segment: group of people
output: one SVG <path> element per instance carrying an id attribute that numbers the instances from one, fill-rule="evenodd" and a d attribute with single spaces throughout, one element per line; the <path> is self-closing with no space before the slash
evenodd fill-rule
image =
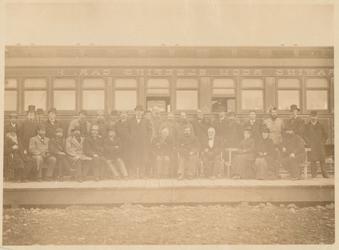
<path id="1" fill-rule="evenodd" d="M 56 109 L 49 110 L 47 121 L 36 119 L 35 106 L 29 105 L 25 121 L 19 124 L 15 113 L 10 114 L 9 122 L 5 127 L 4 160 L 5 180 L 25 181 L 30 180 L 60 180 L 66 175 L 78 181 L 86 180 L 90 176 L 96 180 L 104 179 L 149 178 L 176 178 L 180 179 L 200 177 L 221 178 L 226 175 L 225 165 L 229 164 L 231 178 L 237 179 L 278 179 L 280 166 L 286 168 L 293 179 L 299 179 L 301 175 L 301 165 L 305 158 L 305 146 L 310 147 L 311 177 L 317 177 L 317 162 L 320 162 L 322 175 L 327 179 L 324 145 L 327 139 L 327 132 L 319 122 L 316 111 L 312 111 L 308 123 L 300 117 L 297 105 L 291 105 L 291 117 L 284 121 L 279 117 L 276 108 L 272 108 L 267 119 L 258 119 L 254 111 L 250 112 L 249 117 L 245 122 L 240 122 L 233 112 L 220 112 L 214 120 L 210 115 L 198 110 L 194 119 L 189 119 L 185 112 L 180 112 L 178 119 L 173 112 L 167 113 L 165 119 L 157 108 L 151 111 L 144 111 L 141 106 L 137 106 L 132 118 L 125 112 L 112 111 L 109 117 L 105 117 L 104 111 L 98 111 L 95 119 L 90 121 L 85 111 L 81 111 L 67 126 L 56 118 Z"/>

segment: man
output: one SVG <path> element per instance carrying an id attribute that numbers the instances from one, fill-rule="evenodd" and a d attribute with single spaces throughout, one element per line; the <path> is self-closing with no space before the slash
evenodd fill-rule
<path id="1" fill-rule="evenodd" d="M 316 162 L 319 162 L 323 178 L 328 178 L 328 174 L 326 169 L 325 160 L 325 148 L 324 146 L 326 142 L 328 136 L 324 128 L 318 120 L 317 111 L 312 111 L 310 115 L 310 120 L 305 128 L 305 139 L 307 146 L 311 148 L 311 151 L 309 155 L 309 160 L 311 164 L 311 170 L 312 178 L 315 178 L 317 175 L 317 167 Z"/>
<path id="2" fill-rule="evenodd" d="M 36 120 L 35 106 L 31 105 L 28 106 L 27 116 L 25 120 L 23 122 L 21 127 L 20 128 L 18 138 L 20 143 L 23 148 L 24 157 L 25 159 L 23 160 L 27 161 L 29 157 L 28 154 L 29 150 L 30 139 L 36 135 L 38 127 L 38 124 Z"/>
<path id="3" fill-rule="evenodd" d="M 179 140 L 184 136 L 183 134 L 184 130 L 186 127 L 190 127 L 192 135 L 193 133 L 194 135 L 194 130 L 192 124 L 189 120 L 186 113 L 184 112 L 180 112 L 180 115 L 177 121 L 176 126 L 176 131 L 177 139 Z"/>
<path id="4" fill-rule="evenodd" d="M 255 111 L 251 111 L 249 114 L 249 118 L 247 122 L 246 121 L 244 127 L 248 127 L 251 128 L 251 133 L 253 140 L 254 138 L 255 143 L 259 141 L 262 138 L 261 133 L 263 125 L 261 121 L 257 119 Z"/>
<path id="5" fill-rule="evenodd" d="M 80 133 L 81 137 L 85 138 L 88 134 L 90 126 L 90 124 L 86 119 L 86 112 L 84 111 L 80 111 L 77 117 L 70 122 L 68 130 L 68 135 L 71 135 L 71 131 L 76 127 L 77 127 L 80 129 Z"/>
<path id="6" fill-rule="evenodd" d="M 63 133 L 63 129 L 61 128 L 56 128 L 55 132 L 55 136 L 51 137 L 53 138 L 49 140 L 49 146 L 48 146 L 51 156 L 55 159 L 56 163 L 55 174 L 57 178 L 57 179 L 61 179 L 64 176 L 70 174 L 68 158 L 66 154 L 66 142 Z"/>
<path id="7" fill-rule="evenodd" d="M 178 178 L 179 180 L 183 179 L 187 177 L 191 179 L 195 176 L 196 172 L 196 167 L 198 163 L 198 157 L 199 147 L 200 147 L 198 139 L 193 135 L 192 131 L 191 126 L 187 125 L 184 129 L 183 135 L 180 139 L 179 137 L 178 146 L 179 161 Z"/>
<path id="8" fill-rule="evenodd" d="M 100 110 L 96 112 L 98 113 L 97 114 L 96 119 L 93 123 L 93 125 L 97 125 L 98 127 L 99 135 L 101 138 L 105 138 L 107 136 L 108 124 L 106 123 L 104 111 Z"/>
<path id="9" fill-rule="evenodd" d="M 214 179 L 217 177 L 222 177 L 223 168 L 222 163 L 222 158 L 223 146 L 222 142 L 219 138 L 214 135 L 216 135 L 215 128 L 211 127 L 209 127 L 207 132 L 208 136 L 203 140 L 201 145 L 202 151 L 202 156 L 204 168 L 205 176 Z"/>
<path id="10" fill-rule="evenodd" d="M 305 123 L 303 119 L 300 117 L 299 116 L 299 112 L 300 110 L 297 105 L 294 104 L 290 106 L 291 116 L 287 121 L 287 124 L 293 128 L 295 134 L 298 135 L 303 138 L 304 136 Z"/>
<path id="11" fill-rule="evenodd" d="M 244 138 L 240 143 L 239 148 L 234 158 L 232 166 L 232 178 L 235 179 L 252 179 L 254 176 L 253 166 L 252 166 L 254 162 L 254 156 L 255 144 L 254 140 L 251 136 L 251 131 L 253 130 L 249 127 L 248 127 L 244 129 Z"/>
<path id="12" fill-rule="evenodd" d="M 152 132 L 151 125 L 149 121 L 143 117 L 143 109 L 140 105 L 135 108 L 135 116 L 129 122 L 129 130 L 131 141 L 131 146 L 130 150 L 131 156 L 130 176 L 133 178 L 138 177 L 142 178 L 146 178 L 146 173 L 150 173 L 150 169 L 146 169 L 146 164 L 148 160 L 149 152 L 151 141 Z"/>
<path id="13" fill-rule="evenodd" d="M 9 116 L 9 123 L 5 125 L 5 130 L 4 128 L 5 134 L 10 131 L 13 132 L 13 129 L 16 134 L 18 137 L 19 131 L 19 129 L 17 121 L 17 114 L 15 113 L 10 113 Z"/>
<path id="14" fill-rule="evenodd" d="M 257 179 L 263 180 L 266 179 L 276 179 L 278 174 L 277 172 L 277 168 L 275 162 L 275 156 L 276 152 L 274 149 L 274 145 L 272 139 L 269 138 L 269 134 L 270 132 L 268 128 L 264 127 L 263 126 L 261 134 L 261 138 L 258 139 L 256 143 L 255 154 L 256 155 L 254 167 L 256 180 Z"/>
<path id="15" fill-rule="evenodd" d="M 237 121 L 236 114 L 233 112 L 229 112 L 228 117 L 227 126 L 225 137 L 225 147 L 228 148 L 237 148 L 239 145 L 243 137 L 242 134 L 242 129 L 241 125 L 238 120 Z"/>
<path id="16" fill-rule="evenodd" d="M 114 129 L 115 131 L 116 127 L 117 122 L 118 124 L 119 118 L 119 112 L 115 110 L 112 110 L 108 119 L 107 124 L 107 128 L 110 129 Z"/>
<path id="17" fill-rule="evenodd" d="M 225 136 L 226 138 L 227 131 L 227 127 L 228 123 L 226 117 L 226 112 L 223 111 L 218 114 L 218 119 L 215 120 L 213 126 L 216 130 L 216 134 L 220 139 L 221 137 L 224 141 Z"/>
<path id="18" fill-rule="evenodd" d="M 169 132 L 169 128 L 165 127 L 160 131 L 160 135 L 152 140 L 152 150 L 155 157 L 155 176 L 153 177 L 164 178 L 168 178 L 170 175 L 171 165 L 171 161 L 174 157 L 173 158 L 174 148 L 174 143 L 173 139 L 170 135 Z"/>
<path id="19" fill-rule="evenodd" d="M 16 132 L 16 128 L 15 126 L 13 127 L 9 127 L 5 135 L 4 146 L 4 177 L 5 181 L 11 180 L 20 181 L 20 182 L 24 181 L 26 177 L 25 175 L 25 171 L 23 158 L 21 146 L 19 144 Z"/>
<path id="20" fill-rule="evenodd" d="M 128 175 L 125 164 L 122 158 L 122 151 L 121 142 L 119 138 L 117 138 L 115 130 L 111 129 L 109 129 L 107 138 L 104 139 L 104 154 L 107 164 L 115 178 L 122 178 L 127 179 Z"/>
<path id="21" fill-rule="evenodd" d="M 35 163 L 37 174 L 38 181 L 40 181 L 44 178 L 48 179 L 46 180 L 51 180 L 54 170 L 56 161 L 54 157 L 51 157 L 51 156 L 48 149 L 49 140 L 50 139 L 45 136 L 46 134 L 46 128 L 42 125 L 41 124 L 38 128 L 38 135 L 30 139 L 29 148 L 29 152 L 30 152 Z M 45 175 L 43 170 L 47 170 L 46 171 Z"/>
<path id="22" fill-rule="evenodd" d="M 158 137 L 160 130 L 160 126 L 162 122 L 160 114 L 160 109 L 156 106 L 152 108 L 151 115 L 151 120 L 150 120 L 152 128 L 152 139 Z"/>
<path id="23" fill-rule="evenodd" d="M 194 132 L 198 139 L 200 144 L 202 144 L 205 140 L 207 137 L 207 132 L 208 128 L 212 125 L 209 122 L 208 118 L 206 116 L 201 110 L 197 110 L 197 116 L 195 120 L 192 123 L 193 128 Z"/>
<path id="24" fill-rule="evenodd" d="M 83 145 L 84 139 L 81 135 L 80 128 L 78 127 L 74 127 L 71 132 L 70 136 L 66 139 L 66 152 L 71 164 L 72 169 L 74 173 L 74 177 L 75 177 L 77 181 L 82 182 L 82 181 L 84 177 L 84 173 L 85 165 L 86 165 L 88 161 L 92 160 L 92 158 L 86 156 L 83 151 Z"/>
<path id="25" fill-rule="evenodd" d="M 56 135 L 56 130 L 57 128 L 61 128 L 61 124 L 56 120 L 56 110 L 57 109 L 53 108 L 48 111 L 48 118 L 45 124 L 46 130 L 46 137 L 48 137 L 50 139 L 54 138 Z"/>
<path id="26" fill-rule="evenodd" d="M 131 144 L 131 139 L 130 135 L 129 126 L 128 114 L 125 112 L 121 112 L 120 117 L 120 119 L 116 122 L 115 127 L 116 134 L 117 136 L 121 141 L 121 156 L 123 160 L 126 165 L 127 169 L 129 169 L 131 164 L 131 156 L 130 152 Z"/>
<path id="27" fill-rule="evenodd" d="M 305 144 L 303 139 L 299 136 L 294 133 L 293 127 L 292 127 L 288 125 L 285 127 L 285 131 L 282 142 L 281 147 L 282 156 L 281 163 L 284 168 L 288 170 L 292 179 L 296 180 L 300 179 L 301 173 L 301 171 L 300 164 L 304 161 L 305 157 Z"/>
<path id="28" fill-rule="evenodd" d="M 272 140 L 275 146 L 277 147 L 281 144 L 282 140 L 282 133 L 284 126 L 283 120 L 278 117 L 278 115 L 276 107 L 274 107 L 270 109 L 270 117 L 263 122 L 270 131 L 270 137 Z"/>
<path id="29" fill-rule="evenodd" d="M 86 176 L 89 170 L 89 166 L 94 176 L 96 181 L 100 180 L 103 176 L 102 175 L 105 169 L 106 165 L 106 161 L 104 157 L 104 147 L 102 138 L 99 135 L 99 129 L 98 125 L 92 125 L 91 128 L 90 132 L 90 136 L 87 136 L 84 141 L 84 145 L 83 149 L 86 156 L 91 158 L 93 159 L 89 162 L 90 163 L 85 165 L 84 175 Z"/>

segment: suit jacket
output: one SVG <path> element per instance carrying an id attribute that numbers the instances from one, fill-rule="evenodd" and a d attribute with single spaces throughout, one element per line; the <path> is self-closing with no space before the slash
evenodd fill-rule
<path id="1" fill-rule="evenodd" d="M 228 120 L 227 127 L 225 141 L 225 147 L 229 147 L 236 148 L 238 147 L 240 143 L 243 138 L 242 126 L 241 125 L 238 121 L 234 120 L 232 121 L 233 120 L 229 121 Z"/>
<path id="2" fill-rule="evenodd" d="M 61 128 L 61 124 L 56 120 L 53 124 L 48 120 L 45 122 L 46 130 L 46 137 L 48 137 L 50 139 L 55 138 L 56 129 L 59 128 Z"/>
<path id="3" fill-rule="evenodd" d="M 49 142 L 49 151 L 51 155 L 57 155 L 61 152 L 66 153 L 66 142 L 64 138 L 51 138 Z"/>
<path id="4" fill-rule="evenodd" d="M 152 146 L 153 152 L 155 155 L 162 156 L 171 156 L 173 152 L 174 148 L 174 142 L 173 137 L 169 136 L 165 139 L 163 139 L 160 135 L 152 140 Z"/>
<path id="5" fill-rule="evenodd" d="M 83 148 L 85 155 L 90 156 L 88 157 L 93 157 L 94 154 L 96 154 L 99 156 L 103 156 L 104 154 L 104 148 L 103 141 L 100 137 L 94 138 L 91 136 L 87 136 L 84 141 Z"/>
<path id="6" fill-rule="evenodd" d="M 214 121 L 213 125 L 216 130 L 216 136 L 220 137 L 218 138 L 223 138 L 224 141 L 224 139 L 227 135 L 227 130 L 228 122 L 226 118 L 222 120 L 218 119 Z"/>
<path id="7" fill-rule="evenodd" d="M 263 124 L 261 120 L 256 119 L 252 124 L 250 120 L 249 120 L 245 122 L 244 127 L 245 128 L 250 127 L 251 129 L 252 134 L 252 138 L 257 142 L 261 139 L 262 135 L 261 136 L 262 132 Z"/>
<path id="8" fill-rule="evenodd" d="M 266 156 L 264 157 L 274 157 L 275 155 L 275 147 L 273 143 L 272 139 L 269 138 L 265 139 L 262 138 L 257 141 L 255 149 L 255 152 L 258 157 L 263 157 L 258 153 L 266 153 Z"/>
<path id="9" fill-rule="evenodd" d="M 23 148 L 23 150 L 27 150 L 28 151 L 31 138 L 37 135 L 38 123 L 36 120 L 30 120 L 26 119 L 22 124 L 19 129 L 18 139 Z"/>
<path id="10" fill-rule="evenodd" d="M 197 137 L 200 143 L 204 143 L 203 142 L 207 137 L 207 132 L 210 125 L 207 121 L 208 120 L 202 119 L 204 120 L 197 120 L 197 119 L 193 121 L 192 124 L 194 131 L 194 133 Z"/>
<path id="11" fill-rule="evenodd" d="M 9 122 L 5 125 L 4 129 L 5 135 L 10 129 L 14 128 L 14 129 L 16 132 L 17 136 L 19 136 L 19 132 L 20 130 L 18 122 L 17 124 L 16 122 L 14 126 L 11 126 L 13 125 Z"/>
<path id="12" fill-rule="evenodd" d="M 38 135 L 33 137 L 30 140 L 29 147 L 29 151 L 33 156 L 42 155 L 49 153 L 48 148 L 49 142 L 49 138 L 46 137 L 43 139 L 39 136 Z"/>
<path id="13" fill-rule="evenodd" d="M 299 136 L 294 134 L 290 135 L 286 135 L 288 134 L 284 135 L 281 147 L 284 148 L 286 148 L 286 152 L 283 152 L 283 157 L 288 157 L 292 152 L 293 154 L 294 152 L 296 161 L 300 163 L 305 159 L 305 144 L 303 139 Z"/>
<path id="14" fill-rule="evenodd" d="M 325 158 L 325 150 L 324 145 L 328 137 L 327 133 L 323 126 L 318 122 L 314 125 L 310 122 L 306 125 L 305 130 L 305 139 L 306 143 L 310 148 L 311 146 L 310 158 L 309 160 L 313 161 L 324 160 Z"/>
<path id="15" fill-rule="evenodd" d="M 294 133 L 302 137 L 304 137 L 305 123 L 305 121 L 300 117 L 293 118 L 293 117 L 289 119 L 288 118 L 287 123 L 288 125 L 293 128 Z"/>
<path id="16" fill-rule="evenodd" d="M 69 136 L 66 140 L 66 144 L 65 148 L 66 152 L 70 157 L 71 159 L 75 159 L 80 157 L 84 155 L 83 150 L 83 145 L 84 139 L 82 138 L 81 137 L 80 142 L 74 137 L 73 136 Z"/>
<path id="17" fill-rule="evenodd" d="M 271 119 L 271 118 L 264 120 L 264 123 L 270 131 L 270 137 L 275 145 L 279 145 L 282 141 L 282 134 L 284 126 L 283 120 L 279 118 L 277 118 L 274 120 Z"/>
<path id="18" fill-rule="evenodd" d="M 116 159 L 121 157 L 122 151 L 122 144 L 119 138 L 115 138 L 113 141 L 109 138 L 105 138 L 104 143 L 104 155 L 106 159 L 112 160 L 116 160 Z"/>
<path id="19" fill-rule="evenodd" d="M 219 155 L 223 150 L 223 143 L 221 139 L 217 137 L 214 138 L 214 143 L 212 147 L 209 144 L 209 139 L 207 138 L 206 137 L 201 145 L 201 148 L 204 156 L 208 159 L 214 160 L 215 157 Z"/>
<path id="20" fill-rule="evenodd" d="M 190 152 L 196 153 L 199 152 L 200 145 L 198 140 L 196 136 L 192 135 L 188 136 L 184 136 L 180 138 L 178 145 L 178 151 L 182 157 L 188 157 L 190 154 Z"/>
<path id="21" fill-rule="evenodd" d="M 147 148 L 149 148 L 151 141 L 152 132 L 152 128 L 150 123 L 149 121 L 145 119 L 141 119 L 139 123 L 138 123 L 136 118 L 134 116 L 129 122 L 129 130 L 132 146 L 135 149 L 139 151 L 143 150 L 147 150 Z"/>

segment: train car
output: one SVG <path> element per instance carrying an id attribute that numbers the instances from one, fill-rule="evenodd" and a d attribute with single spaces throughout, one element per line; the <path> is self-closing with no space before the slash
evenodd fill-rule
<path id="1" fill-rule="evenodd" d="M 163 111 L 185 111 L 191 115 L 200 109 L 212 115 L 220 111 L 234 111 L 241 120 L 253 109 L 260 117 L 264 117 L 272 106 L 277 107 L 282 118 L 288 117 L 290 105 L 295 104 L 300 107 L 302 116 L 307 116 L 311 110 L 317 110 L 321 121 L 328 129 L 330 139 L 326 142 L 333 153 L 334 135 L 334 83 L 333 79 L 334 55 L 333 47 L 186 47 L 179 46 L 137 47 L 97 46 L 7 46 L 5 52 L 5 115 L 13 111 L 19 113 L 21 120 L 28 106 L 32 104 L 40 110 L 43 118 L 49 108 L 56 107 L 59 119 L 68 122 L 79 110 L 87 110 L 90 115 L 94 115 L 96 110 L 103 110 L 108 114 L 113 110 L 126 110 L 132 112 L 136 105 L 141 105 L 148 109 L 157 106 Z"/>

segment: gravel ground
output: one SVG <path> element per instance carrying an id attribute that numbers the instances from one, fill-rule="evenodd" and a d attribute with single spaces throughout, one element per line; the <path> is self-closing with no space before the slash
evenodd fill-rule
<path id="1" fill-rule="evenodd" d="M 325 206 L 299 207 L 293 204 L 285 205 L 260 204 L 255 206 L 243 203 L 236 206 L 225 205 L 195 206 L 161 206 L 145 207 L 138 205 L 124 205 L 120 207 L 87 207 L 75 206 L 62 209 L 4 209 L 3 245 L 9 245 L 56 244 L 54 245 L 91 244 L 97 245 L 106 244 L 332 244 L 334 240 L 334 204 L 329 204 Z"/>

